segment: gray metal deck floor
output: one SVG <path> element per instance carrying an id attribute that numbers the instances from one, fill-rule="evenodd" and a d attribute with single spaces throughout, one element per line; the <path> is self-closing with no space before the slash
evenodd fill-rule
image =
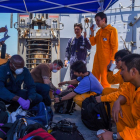
<path id="1" fill-rule="evenodd" d="M 72 115 L 66 114 L 55 114 L 54 112 L 54 116 L 53 121 L 56 122 L 57 122 L 64 119 L 71 121 L 71 122 L 76 124 L 77 127 L 78 125 L 78 129 L 81 133 L 85 139 L 86 140 L 98 140 L 98 138 L 96 136 L 96 131 L 89 130 L 83 123 L 81 119 L 81 109 L 77 104 L 75 108 L 76 110 Z M 113 132 L 116 132 L 116 126 L 114 122 L 112 128 Z"/>
<path id="2" fill-rule="evenodd" d="M 78 129 L 81 133 L 85 139 L 86 140 L 98 140 L 98 138 L 96 136 L 96 131 L 89 130 L 83 123 L 81 119 L 81 109 L 77 104 L 75 108 L 76 110 L 72 115 L 66 114 L 55 114 L 54 112 L 54 116 L 53 121 L 56 122 L 57 122 L 64 119 L 71 121 L 71 122 L 76 124 L 78 127 Z M 112 130 L 113 132 L 117 132 L 115 123 L 112 123 Z M 113 85 L 110 87 L 114 88 L 118 88 L 118 85 Z"/>
<path id="3" fill-rule="evenodd" d="M 81 133 L 85 139 L 86 140 L 98 140 L 98 138 L 96 136 L 96 131 L 88 130 L 90 129 L 86 128 L 82 122 L 81 117 L 81 108 L 76 105 L 76 111 L 73 111 L 75 112 L 71 115 L 67 114 L 54 114 L 54 116 L 53 121 L 56 122 L 57 122 L 64 119 L 68 120 L 74 123 L 78 126 L 78 129 Z"/>

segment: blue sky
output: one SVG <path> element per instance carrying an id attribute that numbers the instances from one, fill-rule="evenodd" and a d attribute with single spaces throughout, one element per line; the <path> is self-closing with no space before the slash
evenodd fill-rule
<path id="1" fill-rule="evenodd" d="M 7 46 L 6 54 L 7 53 L 11 55 L 17 54 L 17 34 L 18 34 L 16 29 L 12 28 L 10 28 L 10 14 L 8 13 L 0 13 L 0 27 L 5 27 L 6 24 L 8 28 L 8 36 L 9 34 L 10 38 L 8 38 L 5 42 Z M 13 22 L 14 24 L 17 20 L 17 14 L 13 14 Z M 2 33 L 0 33 L 0 38 L 2 38 L 4 34 Z"/>

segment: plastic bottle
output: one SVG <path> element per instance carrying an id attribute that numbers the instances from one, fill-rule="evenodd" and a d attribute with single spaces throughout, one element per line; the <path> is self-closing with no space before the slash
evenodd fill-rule
<path id="1" fill-rule="evenodd" d="M 98 120 L 102 119 L 100 116 L 100 114 L 97 114 L 97 118 Z"/>

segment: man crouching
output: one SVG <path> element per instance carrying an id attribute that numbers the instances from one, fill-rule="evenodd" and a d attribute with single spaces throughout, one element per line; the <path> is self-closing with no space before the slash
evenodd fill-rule
<path id="1" fill-rule="evenodd" d="M 56 98 L 54 99 L 56 103 L 66 100 L 74 98 L 75 103 L 81 107 L 82 106 L 82 102 L 87 98 L 93 95 L 93 96 L 97 94 L 95 93 L 101 94 L 103 89 L 102 85 L 99 82 L 96 78 L 91 72 L 87 71 L 86 65 L 81 61 L 76 61 L 76 62 L 72 64 L 71 68 L 74 72 L 74 76 L 75 75 L 79 78 L 69 81 L 62 82 L 57 85 L 61 86 L 66 84 L 70 84 L 73 85 L 78 84 L 78 85 L 73 91 L 66 95 L 62 97 Z"/>
<path id="2" fill-rule="evenodd" d="M 23 109 L 28 110 L 30 106 L 31 107 L 34 106 L 43 100 L 42 96 L 37 93 L 35 89 L 35 85 L 33 80 L 29 71 L 25 66 L 24 68 L 24 62 L 23 58 L 19 55 L 13 55 L 9 61 L 5 64 L 0 67 L 0 100 L 4 101 L 7 104 L 11 104 L 11 109 L 9 106 L 9 111 L 14 111 L 13 107 L 17 108 L 19 104 Z M 27 90 L 21 89 L 21 86 L 23 82 L 26 84 Z"/>

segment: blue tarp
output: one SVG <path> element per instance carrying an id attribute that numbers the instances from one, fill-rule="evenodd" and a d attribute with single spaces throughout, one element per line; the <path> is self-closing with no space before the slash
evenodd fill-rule
<path id="1" fill-rule="evenodd" d="M 99 2 L 104 2 L 103 9 L 106 10 L 113 4 L 119 0 L 0 0 L 0 13 L 23 13 L 27 12 L 32 13 L 74 13 L 84 13 L 88 12 L 97 13 L 98 9 L 100 6 Z"/>

